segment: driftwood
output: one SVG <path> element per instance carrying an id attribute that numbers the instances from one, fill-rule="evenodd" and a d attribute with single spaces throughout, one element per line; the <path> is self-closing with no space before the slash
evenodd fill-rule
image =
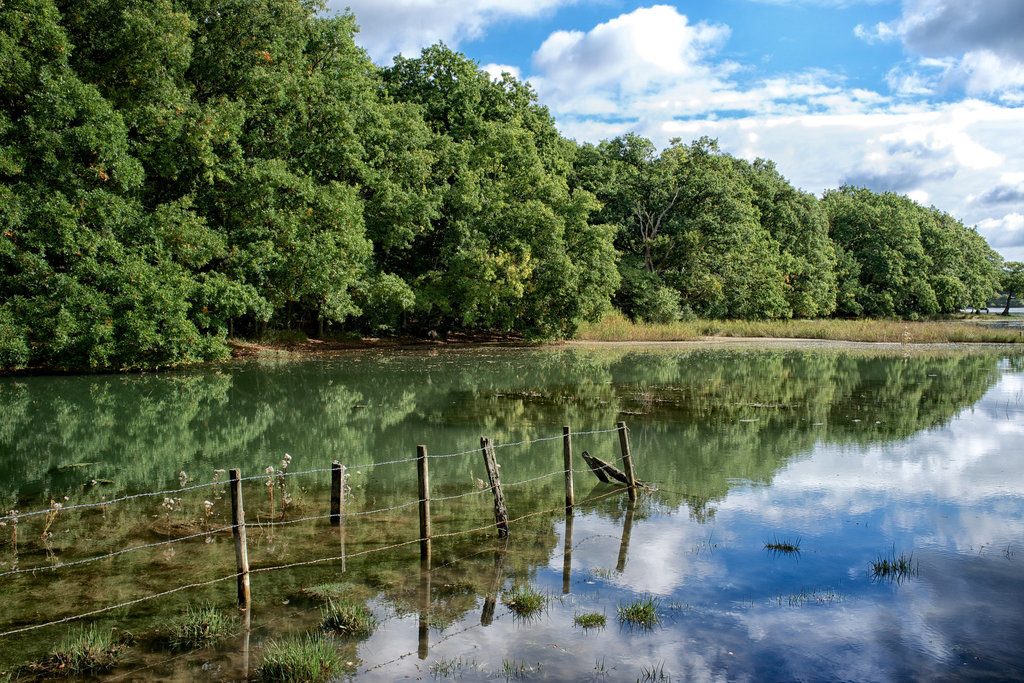
<path id="1" fill-rule="evenodd" d="M 625 473 L 608 463 L 595 456 L 590 455 L 587 451 L 582 451 L 582 457 L 601 482 L 608 483 L 613 479 L 628 485 L 628 480 Z M 636 479 L 635 485 L 644 488 L 648 488 L 648 485 Z"/>

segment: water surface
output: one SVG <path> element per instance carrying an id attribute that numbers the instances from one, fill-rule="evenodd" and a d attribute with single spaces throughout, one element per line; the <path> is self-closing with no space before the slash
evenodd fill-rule
<path id="1" fill-rule="evenodd" d="M 380 616 L 382 626 L 365 640 L 342 642 L 351 673 L 365 680 L 426 677 L 633 680 L 657 671 L 676 680 L 981 679 L 1024 677 L 1024 657 L 1016 643 L 1024 627 L 1024 476 L 1021 357 L 998 350 L 862 351 L 717 349 L 605 350 L 573 348 L 355 352 L 330 360 L 266 359 L 179 373 L 135 376 L 45 377 L 0 380 L 0 494 L 7 509 L 36 510 L 67 497 L 66 505 L 179 487 L 181 474 L 200 484 L 230 466 L 261 477 L 290 453 L 290 472 L 322 470 L 288 478 L 286 509 L 260 479 L 247 483 L 247 518 L 254 523 L 325 515 L 330 461 L 350 465 L 346 510 L 354 514 L 339 531 L 323 520 L 249 530 L 253 568 L 312 563 L 253 575 L 253 631 L 191 656 L 172 658 L 155 643 L 162 625 L 186 603 L 206 599 L 230 609 L 234 584 L 221 582 L 103 613 L 96 623 L 134 631 L 139 641 L 120 675 L 234 680 L 257 668 L 265 641 L 317 628 L 318 606 L 300 590 L 317 582 L 343 581 Z M 210 516 L 203 511 L 211 488 L 56 515 L 46 544 L 39 541 L 46 515 L 20 520 L 18 552 L 1 528 L 0 573 L 35 567 L 59 568 L 0 577 L 3 633 L 222 576 L 234 570 L 230 534 L 219 534 L 75 566 L 61 564 L 215 528 L 226 521 L 226 500 L 216 497 Z M 431 459 L 431 487 L 435 502 L 432 571 L 419 571 L 414 453 L 422 443 L 434 457 L 475 450 L 483 434 L 506 446 L 496 450 L 511 514 L 515 521 L 507 544 L 485 526 L 493 521 L 479 452 Z M 577 508 L 569 519 L 563 511 L 562 442 L 562 425 L 573 427 L 574 447 L 613 461 L 621 455 L 614 424 L 627 421 L 638 476 L 654 486 L 636 502 L 583 471 L 575 473 Z M 65 624 L 0 638 L 0 660 L 7 667 L 38 656 L 73 626 Z M 546 611 L 526 621 L 501 604 L 502 593 L 517 584 L 530 584 L 551 596 Z M 648 631 L 619 624 L 616 608 L 642 597 L 657 601 L 662 622 Z M 908 559 L 913 570 L 898 577 L 873 576 L 871 563 L 888 557 Z M 586 611 L 606 614 L 606 628 L 582 630 L 572 620 Z M 798 552 L 773 551 L 765 545 L 782 542 L 798 546 Z"/>

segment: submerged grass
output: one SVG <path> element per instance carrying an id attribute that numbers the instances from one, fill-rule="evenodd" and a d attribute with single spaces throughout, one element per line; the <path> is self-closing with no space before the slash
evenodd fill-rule
<path id="1" fill-rule="evenodd" d="M 342 677 L 345 673 L 343 659 L 336 645 L 320 634 L 307 634 L 306 636 L 284 641 L 269 641 L 263 659 L 256 672 L 257 679 L 262 681 L 307 682 L 313 683 Z"/>
<path id="2" fill-rule="evenodd" d="M 71 677 L 107 671 L 115 667 L 130 643 L 125 638 L 117 637 L 111 632 L 100 631 L 91 625 L 67 635 L 58 647 L 41 660 L 28 665 L 27 670 L 37 678 Z"/>
<path id="3" fill-rule="evenodd" d="M 545 607 L 548 599 L 546 595 L 529 585 L 517 585 L 511 590 L 505 593 L 502 601 L 519 617 L 528 618 L 533 616 Z"/>
<path id="4" fill-rule="evenodd" d="M 658 612 L 661 606 L 658 598 L 649 595 L 645 595 L 631 601 L 620 603 L 617 608 L 617 614 L 620 622 L 636 628 L 647 630 L 651 629 L 662 621 Z"/>
<path id="5" fill-rule="evenodd" d="M 364 604 L 346 600 L 335 601 L 329 598 L 326 605 L 321 608 L 321 627 L 345 636 L 363 636 L 371 634 L 377 625 L 377 619 Z"/>
<path id="6" fill-rule="evenodd" d="M 799 553 L 800 547 L 800 539 L 792 540 L 775 538 L 773 541 L 764 543 L 764 548 L 776 553 L 787 554 L 795 554 Z"/>
<path id="7" fill-rule="evenodd" d="M 579 340 L 596 341 L 695 341 L 709 337 L 787 338 L 869 342 L 909 343 L 956 343 L 960 342 L 1019 343 L 1023 341 L 1019 330 L 974 323 L 968 320 L 909 321 L 892 319 L 756 320 L 689 320 L 663 324 L 635 323 L 620 313 L 613 313 L 599 322 L 582 325 L 575 337 Z"/>
<path id="8" fill-rule="evenodd" d="M 885 579 L 899 583 L 918 574 L 918 563 L 914 562 L 912 553 L 908 555 L 903 553 L 897 555 L 894 547 L 890 554 L 880 556 L 870 563 L 872 577 L 876 579 Z"/>
<path id="9" fill-rule="evenodd" d="M 337 599 L 354 592 L 357 588 L 354 583 L 347 582 L 324 583 L 311 586 L 302 589 L 302 593 L 307 596 L 320 600 Z"/>
<path id="10" fill-rule="evenodd" d="M 207 603 L 199 606 L 189 605 L 184 615 L 180 617 L 172 624 L 168 642 L 169 646 L 175 650 L 197 649 L 204 646 L 225 635 L 236 625 L 237 621 L 234 617 L 225 615 L 211 604 Z"/>
<path id="11" fill-rule="evenodd" d="M 606 615 L 602 613 L 592 612 L 577 614 L 574 617 L 574 624 L 585 629 L 600 628 L 606 626 Z"/>

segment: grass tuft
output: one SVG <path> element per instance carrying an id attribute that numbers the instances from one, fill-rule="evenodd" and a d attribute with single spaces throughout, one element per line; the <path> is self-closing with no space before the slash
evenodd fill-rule
<path id="1" fill-rule="evenodd" d="M 879 579 L 885 579 L 899 583 L 918 574 L 918 564 L 914 562 L 912 554 L 896 554 L 894 547 L 890 554 L 879 556 L 870 564 L 872 578 Z"/>
<path id="2" fill-rule="evenodd" d="M 29 665 L 27 669 L 39 678 L 80 676 L 86 674 L 108 671 L 116 666 L 129 644 L 127 639 L 117 637 L 111 632 L 99 631 L 91 625 L 66 636 L 59 646 L 40 661 Z"/>
<path id="3" fill-rule="evenodd" d="M 574 624 L 585 629 L 598 628 L 603 628 L 606 624 L 606 615 L 602 613 L 592 612 L 587 613 L 577 614 L 574 617 Z"/>
<path id="4" fill-rule="evenodd" d="M 238 621 L 233 617 L 225 615 L 210 603 L 199 606 L 189 605 L 185 614 L 177 619 L 172 625 L 168 643 L 173 650 L 183 650 L 200 648 L 227 634 L 235 625 Z"/>
<path id="5" fill-rule="evenodd" d="M 335 582 L 315 585 L 302 589 L 302 593 L 306 596 L 320 600 L 337 599 L 352 593 L 356 588 L 355 584 L 347 582 Z"/>
<path id="6" fill-rule="evenodd" d="M 344 663 L 340 653 L 334 643 L 319 634 L 307 634 L 306 636 L 285 641 L 268 641 L 263 659 L 256 672 L 257 678 L 262 681 L 305 682 L 313 683 L 342 677 L 344 673 Z"/>
<path id="7" fill-rule="evenodd" d="M 523 618 L 528 618 L 533 616 L 545 607 L 547 600 L 547 596 L 528 585 L 519 585 L 504 594 L 503 599 L 504 604 L 516 615 Z"/>
<path id="8" fill-rule="evenodd" d="M 637 679 L 639 683 L 644 683 L 648 682 L 657 683 L 667 683 L 671 681 L 671 675 L 666 673 L 664 669 L 664 661 L 650 667 L 641 666 L 641 676 Z"/>
<path id="9" fill-rule="evenodd" d="M 377 625 L 377 619 L 363 604 L 347 600 L 335 601 L 329 598 L 326 605 L 321 608 L 321 625 L 324 629 L 333 631 L 344 636 L 365 636 L 371 634 Z"/>
<path id="10" fill-rule="evenodd" d="M 800 545 L 800 540 L 798 537 L 795 541 L 791 540 L 781 540 L 776 538 L 771 542 L 764 543 L 764 548 L 777 553 L 786 554 L 795 554 L 799 553 Z"/>
<path id="11" fill-rule="evenodd" d="M 646 594 L 640 598 L 624 603 L 620 603 L 617 608 L 617 614 L 620 622 L 636 628 L 648 630 L 662 622 L 658 612 L 661 606 L 658 598 Z"/>

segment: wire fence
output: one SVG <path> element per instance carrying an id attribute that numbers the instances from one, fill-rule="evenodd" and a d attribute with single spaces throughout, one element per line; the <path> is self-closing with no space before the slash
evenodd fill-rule
<path id="1" fill-rule="evenodd" d="M 501 528 L 500 521 L 465 529 L 428 535 L 426 540 L 422 535 L 382 546 L 362 550 L 256 568 L 238 567 L 235 572 L 212 579 L 194 582 L 58 619 L 19 627 L 0 632 L 1 638 L 88 618 L 181 592 L 239 579 L 246 574 L 261 574 L 332 562 L 344 561 L 372 554 L 390 551 L 431 540 L 452 538 Z M 354 511 L 333 511 L 329 514 L 305 516 L 295 519 L 231 524 L 157 542 L 135 545 L 92 557 L 56 564 L 14 569 L 0 573 L 0 578 L 43 572 L 54 573 L 144 550 L 150 550 L 229 532 L 237 533 L 240 529 L 289 526 L 305 523 L 363 517 L 396 511 L 418 505 L 427 500 L 431 503 L 447 502 L 492 493 L 492 487 L 479 482 L 474 489 L 447 496 L 423 499 L 418 498 L 390 506 Z M 117 503 L 151 497 L 174 495 L 210 487 L 228 486 L 229 482 L 215 480 L 211 482 L 173 489 L 140 493 L 91 504 L 72 505 L 25 513 L 10 514 L 0 520 L 16 523 L 20 519 L 46 514 L 55 515 L 66 511 L 108 506 Z M 556 470 L 510 483 L 502 483 L 501 488 L 514 488 L 557 476 L 589 472 L 590 468 L 563 467 Z M 237 482 L 270 481 L 277 477 L 335 472 L 335 468 L 322 468 L 297 472 L 274 472 L 261 475 L 237 478 Z M 566 439 L 568 434 L 492 445 L 493 449 L 514 447 Z M 513 524 L 541 515 L 548 515 L 567 508 L 560 506 L 528 513 L 506 521 Z M 348 469 L 359 469 L 417 462 L 420 458 L 408 458 L 353 466 Z M 621 422 L 618 428 L 571 433 L 571 437 L 607 434 L 627 430 Z M 617 487 L 609 491 L 588 497 L 576 504 L 592 503 L 628 489 Z M 481 447 L 454 453 L 425 456 L 431 459 L 449 458 L 481 453 Z M 626 452 L 612 464 L 628 459 Z"/>

